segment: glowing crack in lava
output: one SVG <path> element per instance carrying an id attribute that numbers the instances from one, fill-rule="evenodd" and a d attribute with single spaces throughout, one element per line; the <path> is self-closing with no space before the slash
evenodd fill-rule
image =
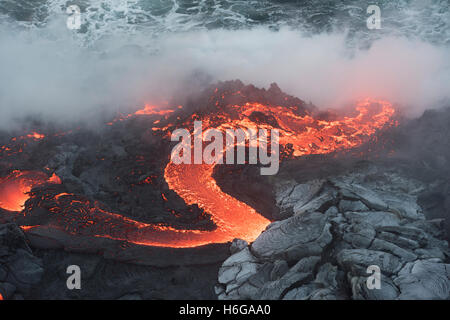
<path id="1" fill-rule="evenodd" d="M 22 226 L 24 231 L 42 228 L 49 233 L 53 230 L 62 230 L 73 235 L 81 235 L 122 240 L 141 245 L 184 248 L 216 243 L 223 243 L 238 238 L 251 242 L 255 240 L 270 222 L 248 205 L 223 192 L 213 178 L 214 164 L 176 164 L 169 162 L 164 171 L 164 177 L 170 188 L 174 191 L 189 205 L 196 204 L 202 209 L 210 214 L 217 227 L 214 231 L 182 230 L 163 225 L 142 223 L 120 215 L 103 210 L 96 204 L 69 194 L 61 194 L 54 196 L 54 206 L 51 211 L 65 218 L 55 221 L 49 226 Z M 257 103 L 247 103 L 243 105 L 231 105 L 216 112 L 200 117 L 205 130 L 209 128 L 218 129 L 256 127 L 269 129 L 278 128 L 280 135 L 280 145 L 292 144 L 294 157 L 310 154 L 324 154 L 353 148 L 367 142 L 373 134 L 386 126 L 394 126 L 394 109 L 389 102 L 367 99 L 357 104 L 355 116 L 330 121 L 315 119 L 309 115 L 298 115 L 293 108 L 278 106 L 270 106 Z M 0 203 L 2 208 L 19 210 L 28 196 L 23 193 L 35 183 L 42 183 L 47 178 L 37 175 L 35 180 L 20 179 L 24 175 L 31 173 L 12 172 L 12 177 L 7 177 L 0 180 Z M 256 112 L 275 121 L 260 121 L 252 116 Z M 156 113 L 150 106 L 140 112 L 134 115 Z M 170 126 L 161 129 L 167 135 Z M 193 123 L 184 123 L 188 127 Z"/>
<path id="2" fill-rule="evenodd" d="M 15 170 L 5 177 L 0 179 L 0 207 L 10 211 L 21 211 L 26 201 L 29 197 L 28 192 L 30 192 L 33 187 L 47 182 L 52 183 L 61 183 L 60 179 L 55 175 L 51 176 L 50 178 L 45 174 L 41 172 L 21 171 Z"/>

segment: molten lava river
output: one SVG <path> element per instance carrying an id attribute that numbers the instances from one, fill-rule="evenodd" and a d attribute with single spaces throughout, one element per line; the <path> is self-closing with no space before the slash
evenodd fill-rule
<path id="1" fill-rule="evenodd" d="M 78 235 L 127 241 L 131 243 L 142 245 L 184 248 L 216 243 L 223 243 L 239 238 L 251 242 L 257 238 L 270 222 L 251 207 L 222 191 L 213 177 L 214 164 L 175 164 L 169 161 L 164 171 L 164 177 L 169 187 L 174 191 L 189 205 L 196 204 L 211 215 L 213 221 L 217 227 L 211 231 L 189 230 L 180 230 L 166 225 L 142 223 L 115 213 L 109 212 L 101 209 L 93 203 L 85 203 L 88 210 L 78 212 L 71 218 L 78 220 L 69 228 L 63 219 L 58 219 L 45 225 L 21 226 L 25 232 L 36 229 L 48 234 L 63 231 L 73 236 Z M 244 128 L 255 127 L 273 129 L 270 124 L 253 121 L 251 116 L 255 111 L 276 120 L 280 136 L 280 146 L 291 144 L 293 149 L 293 156 L 300 156 L 312 154 L 324 154 L 354 148 L 366 142 L 379 130 L 385 127 L 394 125 L 394 109 L 389 102 L 367 99 L 358 103 L 353 116 L 331 121 L 316 119 L 309 115 L 298 115 L 293 108 L 263 105 L 258 103 L 248 103 L 241 105 L 231 105 L 225 110 L 234 116 L 229 118 L 223 109 L 212 115 L 198 116 L 202 121 L 204 129 L 213 128 L 223 131 L 228 128 Z M 49 177 L 44 173 L 15 170 L 0 180 L 0 207 L 9 211 L 21 211 L 32 187 L 46 183 L 62 183 L 56 175 Z M 60 212 L 59 206 L 70 200 L 73 204 L 87 200 L 77 199 L 75 195 L 59 194 L 54 197 L 56 212 Z M 148 106 L 131 116 L 161 113 L 161 117 L 170 115 L 175 111 L 171 110 L 160 111 Z M 163 131 L 168 137 L 169 125 L 164 128 L 154 128 L 154 131 Z M 45 139 L 44 136 L 32 134 L 33 139 Z"/>

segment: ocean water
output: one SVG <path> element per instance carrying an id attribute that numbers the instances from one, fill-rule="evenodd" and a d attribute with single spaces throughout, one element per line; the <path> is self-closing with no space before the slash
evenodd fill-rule
<path id="1" fill-rule="evenodd" d="M 367 8 L 373 1 L 345 0 L 341 1 L 283 0 L 246 1 L 242 0 L 87 0 L 0 0 L 0 103 L 4 127 L 14 119 L 31 114 L 60 119 L 89 116 L 97 109 L 117 111 L 145 103 L 165 101 L 178 94 L 192 91 L 214 81 L 236 79 L 264 87 L 275 81 L 286 91 L 323 107 L 336 107 L 352 100 L 368 96 L 390 99 L 415 113 L 446 103 L 450 90 L 450 2 L 446 0 L 413 0 L 377 1 L 381 14 L 381 30 L 367 29 Z M 81 10 L 81 27 L 77 30 L 68 30 L 66 8 L 76 4 Z"/>
<path id="2" fill-rule="evenodd" d="M 55 0 L 1 0 L 0 5 L 0 15 L 2 15 L 2 22 L 20 25 L 25 28 L 44 27 L 53 19 L 65 14 L 66 8 L 70 5 L 78 5 L 82 13 L 82 26 L 78 33 L 78 37 L 87 43 L 100 39 L 108 35 L 143 33 L 148 35 L 157 36 L 167 33 L 202 30 L 225 29 L 229 30 L 250 29 L 260 25 L 275 30 L 288 26 L 293 29 L 312 34 L 336 31 L 347 31 L 349 38 L 374 39 L 388 35 L 397 35 L 450 45 L 450 2 L 446 0 L 417 0 L 375 1 L 337 0 L 333 1 L 295 0 L 290 1 L 276 0 L 250 1 L 240 0 L 112 0 L 105 1 L 95 0 L 79 0 L 75 1 Z M 368 16 L 366 9 L 370 4 L 377 4 L 381 10 L 383 31 L 376 34 L 372 33 L 365 27 Z"/>

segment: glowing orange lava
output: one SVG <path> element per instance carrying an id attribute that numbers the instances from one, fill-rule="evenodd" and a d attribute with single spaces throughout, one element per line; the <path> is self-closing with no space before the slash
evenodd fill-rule
<path id="1" fill-rule="evenodd" d="M 44 136 L 46 135 L 42 134 L 36 132 L 32 132 L 32 133 L 25 136 L 28 138 L 32 138 L 37 140 L 41 140 L 42 139 L 46 137 Z"/>
<path id="2" fill-rule="evenodd" d="M 220 125 L 219 129 L 243 127 L 253 127 L 257 126 L 261 128 L 274 129 L 271 125 L 257 124 L 252 122 L 248 117 L 255 111 L 261 112 L 276 119 L 279 126 L 278 129 L 280 133 L 280 145 L 292 144 L 294 149 L 294 156 L 300 156 L 312 154 L 324 154 L 346 149 L 354 148 L 366 142 L 371 135 L 388 124 L 393 124 L 389 122 L 396 111 L 388 101 L 367 99 L 357 103 L 356 108 L 358 114 L 354 117 L 345 117 L 340 120 L 331 121 L 317 120 L 308 115 L 304 116 L 298 116 L 292 110 L 282 107 L 273 107 L 267 106 L 257 103 L 248 103 L 243 106 L 232 106 L 240 116 L 239 118 Z M 373 108 L 372 105 L 378 106 L 379 110 Z"/>
<path id="3" fill-rule="evenodd" d="M 136 115 L 150 115 L 155 114 L 162 115 L 166 115 L 170 114 L 174 112 L 175 111 L 171 109 L 161 110 L 156 106 L 149 105 L 145 105 L 145 106 L 143 109 L 139 110 L 134 113 Z"/>
<path id="4" fill-rule="evenodd" d="M 108 125 L 112 125 L 117 122 L 123 121 L 137 115 L 155 115 L 166 116 L 166 117 L 174 112 L 176 110 L 170 109 L 160 109 L 159 107 L 152 105 L 146 104 L 143 109 L 138 110 L 134 113 L 129 114 L 115 118 L 114 120 L 106 124 Z M 183 107 L 179 106 L 178 106 L 179 109 Z"/>
<path id="5" fill-rule="evenodd" d="M 280 145 L 289 143 L 293 145 L 295 157 L 307 154 L 322 154 L 355 147 L 363 143 L 378 130 L 389 124 L 394 113 L 394 109 L 390 103 L 385 101 L 374 101 L 368 99 L 357 104 L 358 115 L 354 117 L 346 117 L 342 120 L 330 121 L 316 120 L 309 116 L 298 116 L 291 110 L 280 106 L 276 107 L 267 106 L 257 103 L 248 103 L 243 106 L 232 106 L 237 110 L 238 119 L 230 119 L 214 128 L 222 130 L 229 128 L 256 127 L 274 129 L 269 124 L 257 124 L 250 120 L 249 116 L 255 111 L 262 112 L 266 115 L 274 117 L 278 121 L 280 136 Z M 170 161 L 165 170 L 165 178 L 169 186 L 173 190 L 188 204 L 196 204 L 205 211 L 211 213 L 213 221 L 217 226 L 216 230 L 203 234 L 203 244 L 214 242 L 226 242 L 238 238 L 251 242 L 255 240 L 270 222 L 251 207 L 223 192 L 218 186 L 212 176 L 215 165 L 174 164 Z M 371 105 L 375 103 L 382 107 L 377 111 L 371 110 Z M 192 243 L 181 241 L 182 246 L 191 246 Z M 205 119 L 205 123 L 214 123 L 209 119 Z"/>
<path id="6" fill-rule="evenodd" d="M 184 248 L 214 243 L 223 243 L 238 238 L 251 242 L 257 238 L 270 222 L 248 205 L 223 192 L 213 178 L 214 164 L 176 164 L 169 162 L 164 171 L 164 177 L 169 187 L 174 191 L 189 205 L 197 204 L 200 208 L 209 213 L 217 227 L 214 231 L 182 230 L 163 225 L 142 223 L 118 214 L 102 210 L 99 205 L 71 194 L 63 193 L 54 196 L 54 207 L 49 210 L 66 220 L 58 220 L 47 226 L 21 226 L 24 231 L 40 228 L 46 229 L 55 228 L 69 233 L 121 240 L 143 245 Z M 274 129 L 274 123 L 280 134 L 280 145 L 292 144 L 294 157 L 310 154 L 324 154 L 356 147 L 366 142 L 380 129 L 394 124 L 393 117 L 395 110 L 389 102 L 366 99 L 357 104 L 355 116 L 330 121 L 314 119 L 311 115 L 298 115 L 295 108 L 265 105 L 257 103 L 247 103 L 243 105 L 231 105 L 216 112 L 201 117 L 204 129 L 215 128 L 223 131 L 229 128 L 257 128 Z M 0 179 L 0 208 L 19 212 L 28 197 L 27 193 L 34 185 L 46 182 L 61 183 L 57 176 L 48 177 L 44 174 L 14 171 L 8 177 Z M 154 107 L 147 106 L 134 115 L 151 114 L 159 114 L 165 116 L 174 110 L 161 111 Z M 256 112 L 276 121 L 257 121 L 252 115 Z M 168 131 L 170 126 L 166 126 L 162 131 Z M 187 128 L 191 123 L 185 123 Z"/>
<path id="7" fill-rule="evenodd" d="M 53 183 L 61 183 L 60 179 L 55 174 L 49 179 L 46 174 L 39 172 L 21 171 L 15 170 L 5 177 L 0 179 L 0 207 L 6 210 L 13 211 L 22 211 L 24 204 L 29 197 L 27 193 L 35 186 L 48 182 Z"/>

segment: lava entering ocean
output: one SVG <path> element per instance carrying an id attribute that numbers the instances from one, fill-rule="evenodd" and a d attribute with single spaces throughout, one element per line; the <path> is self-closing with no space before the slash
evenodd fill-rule
<path id="1" fill-rule="evenodd" d="M 25 232 L 40 230 L 49 234 L 54 230 L 63 231 L 69 234 L 128 241 L 140 245 L 184 248 L 216 243 L 223 243 L 238 238 L 251 242 L 267 227 L 270 221 L 261 215 L 252 207 L 222 191 L 213 177 L 215 164 L 175 164 L 169 161 L 164 171 L 164 177 L 170 189 L 174 191 L 189 205 L 196 204 L 211 216 L 216 227 L 213 231 L 193 230 L 182 230 L 161 224 L 143 223 L 103 209 L 97 202 L 72 194 L 63 193 L 48 195 L 53 197 L 52 207 L 47 209 L 58 217 L 46 225 L 21 226 Z M 356 104 L 356 115 L 332 120 L 317 119 L 310 114 L 298 112 L 298 108 L 252 102 L 241 104 L 229 104 L 211 112 L 194 113 L 180 125 L 192 129 L 193 120 L 200 120 L 206 128 L 214 128 L 223 131 L 227 129 L 256 127 L 270 130 L 276 128 L 280 134 L 280 146 L 291 146 L 295 157 L 312 154 L 325 154 L 350 149 L 361 145 L 366 142 L 379 130 L 395 124 L 393 118 L 395 111 L 391 104 L 385 101 L 367 99 Z M 9 176 L 0 179 L 0 207 L 7 210 L 21 211 L 32 187 L 47 182 L 58 183 L 56 175 L 50 181 L 45 173 L 12 171 Z M 174 110 L 161 111 L 146 105 L 146 108 L 124 118 L 138 117 L 142 115 L 159 115 L 167 119 L 180 119 Z M 161 138 L 165 139 L 176 126 L 170 124 L 163 127 L 153 127 L 153 133 L 162 133 Z M 153 124 L 160 124 L 157 119 Z M 107 125 L 115 125 L 113 121 Z"/>

